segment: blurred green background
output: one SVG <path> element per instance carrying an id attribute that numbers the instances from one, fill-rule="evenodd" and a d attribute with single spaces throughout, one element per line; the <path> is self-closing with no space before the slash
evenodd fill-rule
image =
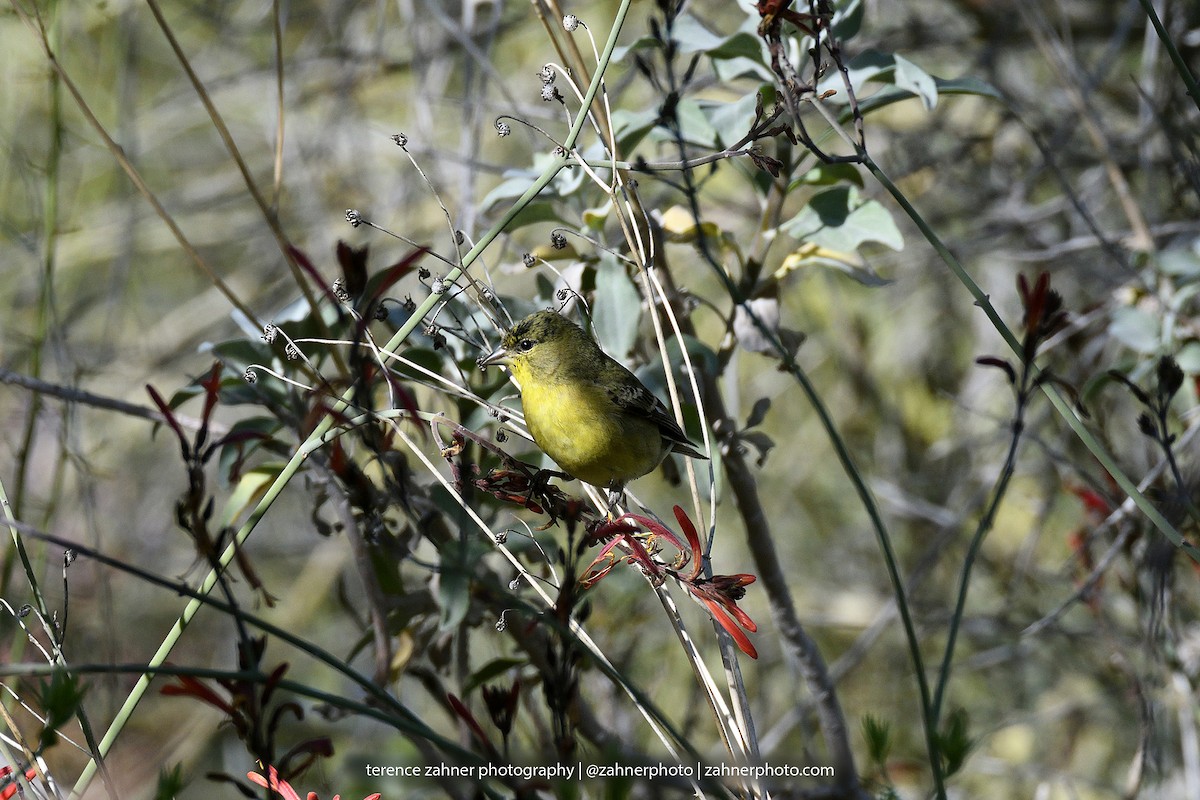
<path id="1" fill-rule="evenodd" d="M 1095 431 L 1136 481 L 1160 455 L 1137 430 L 1134 398 L 1100 378 L 1114 368 L 1147 386 L 1157 354 L 1176 353 L 1189 378 L 1177 403 L 1183 472 L 1194 483 L 1200 334 L 1192 285 L 1200 272 L 1198 114 L 1137 2 L 871 1 L 847 52 L 895 51 L 938 78 L 978 77 L 1005 98 L 942 95 L 933 109 L 911 99 L 866 117 L 867 146 L 1016 329 L 1022 320 L 1015 275 L 1049 271 L 1073 318 L 1043 362 L 1081 392 Z M 300 296 L 281 247 L 148 5 L 69 2 L 0 10 L 0 117 L 1 365 L 7 372 L 148 407 L 147 383 L 168 397 L 210 369 L 210 344 L 248 336 L 223 296 L 123 170 L 96 125 L 112 139 L 198 255 L 262 321 L 275 319 Z M 507 207 L 482 201 L 509 170 L 528 168 L 548 144 L 524 129 L 499 139 L 492 122 L 503 113 L 561 133 L 562 109 L 539 99 L 538 69 L 555 56 L 532 6 L 520 3 L 404 0 L 386 3 L 240 3 L 168 4 L 161 11 L 284 233 L 331 280 L 337 241 L 370 247 L 373 270 L 400 260 L 411 246 L 344 217 L 346 209 L 439 252 L 454 252 L 440 200 L 472 241 Z M 1119 502 L 1098 466 L 1045 401 L 1034 401 L 1010 490 L 975 570 L 947 704 L 968 709 L 975 748 L 952 784 L 955 797 L 1190 797 L 1200 779 L 1195 696 L 1200 654 L 1195 565 L 1155 549 L 1157 533 L 1134 514 L 1103 530 L 1074 491 L 1086 486 Z M 903 250 L 867 245 L 860 254 L 879 286 L 823 265 L 803 265 L 779 283 L 783 325 L 808 335 L 799 355 L 885 513 L 904 573 L 931 675 L 937 667 L 967 541 L 996 481 L 1010 438 L 1012 396 L 1001 372 L 974 365 L 977 355 L 1008 355 L 1001 339 L 916 230 L 867 176 L 862 193 L 886 205 L 904 236 Z M 868 714 L 892 724 L 888 775 L 902 796 L 920 797 L 928 785 L 915 682 L 872 527 L 796 383 L 765 356 L 739 349 L 721 390 L 731 416 L 744 420 L 760 397 L 772 402 L 760 428 L 775 444 L 756 476 L 800 617 L 832 667 L 862 774 L 872 775 L 859 725 Z M 204 573 L 173 512 L 187 479 L 172 432 L 139 418 L 7 383 L 0 392 L 0 476 L 19 519 L 164 576 L 195 581 Z M 310 521 L 312 482 L 294 480 L 246 548 L 277 605 L 253 610 L 336 653 L 349 654 L 362 633 L 354 618 L 363 596 L 344 537 L 322 538 Z M 181 763 L 189 798 L 228 792 L 203 776 L 257 769 L 220 717 L 198 702 L 150 693 L 114 751 L 109 770 L 126 797 L 152 797 L 159 769 Z M 638 575 L 624 573 L 597 587 L 589 626 L 605 650 L 708 752 L 721 753 L 669 628 Z M 71 569 L 66 659 L 75 663 L 144 663 L 179 613 L 183 599 L 81 558 Z M 795 763 L 823 763 L 808 698 L 784 662 L 763 593 L 753 586 L 742 605 L 759 624 L 759 659 L 743 666 L 765 756 Z M 363 765 L 420 759 L 409 743 L 363 718 L 324 715 L 310 703 L 285 738 L 331 736 L 336 752 L 298 784 L 325 794 L 420 796 L 409 784 L 365 777 Z M 752 169 L 738 162 L 704 174 L 701 214 L 747 249 L 761 218 Z M 549 242 L 549 224 L 525 226 L 494 243 L 480 265 L 498 293 L 534 300 L 535 279 L 521 255 Z M 231 668 L 236 659 L 228 619 L 203 611 L 170 659 L 174 664 Z M 591 672 L 584 689 L 613 732 L 655 749 L 625 696 Z M 688 241 L 666 245 L 676 284 L 730 312 L 721 288 Z M 663 99 L 628 57 L 607 75 L 614 110 L 639 113 Z M 754 572 L 729 494 L 718 508 L 717 572 Z M 87 710 L 101 732 L 132 686 L 134 675 L 88 675 Z M 1070 598 L 1096 558 L 1123 534 L 1098 591 L 1032 636 L 1022 632 Z M 1159 9 L 1193 72 L 1200 52 L 1200 10 L 1168 1 Z M 755 23 L 748 6 L 703 1 L 687 10 L 723 37 Z M 705 63 L 690 90 L 698 98 L 733 103 L 756 90 L 752 81 L 723 80 Z M 59 551 L 30 544 L 50 608 L 64 603 Z M 277 645 L 291 677 L 334 692 L 347 690 L 327 671 Z M 410 675 L 397 681 L 397 694 L 443 728 L 453 723 Z M 10 663 L 38 660 L 11 618 L 0 615 L 0 651 Z M 654 474 L 633 487 L 663 517 L 683 492 Z M 46 752 L 53 775 L 69 787 L 86 756 L 65 743 Z M 670 182 L 639 178 L 642 201 L 658 214 L 682 201 Z M 10 550 L 3 551 L 3 598 L 18 608 L 30 591 Z M 702 305 L 693 316 L 701 340 L 716 350 L 727 332 L 721 316 Z M 616 3 L 573 8 L 603 41 Z M 684 609 L 714 670 L 718 662 L 703 612 Z M 486 624 L 470 635 L 475 658 L 506 649 Z M 647 33 L 653 6 L 636 3 L 621 43 Z M 53 71 L 30 20 L 36 16 L 77 96 Z M 670 141 L 649 139 L 636 151 L 650 160 L 675 158 Z M 428 291 L 410 274 L 390 294 L 421 300 Z M 442 394 L 421 390 L 422 409 L 456 411 Z M 768 272 L 798 246 L 784 241 L 769 250 Z M 36 733 L 38 724 L 6 697 L 19 728 Z M 389 137 L 401 131 L 428 183 Z M 228 427 L 247 410 L 220 406 L 214 420 Z M 33 684 L 4 679 L 17 695 L 35 703 Z M 785 220 L 813 195 L 790 193 Z"/>

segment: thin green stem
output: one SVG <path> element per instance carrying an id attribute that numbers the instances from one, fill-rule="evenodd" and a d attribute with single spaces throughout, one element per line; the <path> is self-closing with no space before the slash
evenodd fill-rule
<path id="1" fill-rule="evenodd" d="M 1158 429 L 1157 441 L 1164 452 L 1165 458 L 1175 483 L 1177 496 L 1182 503 L 1186 512 L 1196 523 L 1200 523 L 1200 509 L 1193 500 L 1186 484 L 1174 453 L 1172 437 L 1168 418 L 1170 407 L 1169 400 L 1158 409 L 1156 414 Z"/>
<path id="2" fill-rule="evenodd" d="M 936 720 L 933 716 L 930 691 L 914 622 L 911 613 L 904 584 L 886 524 L 874 498 L 826 407 L 806 374 L 796 364 L 791 364 L 789 371 L 801 386 L 824 428 L 837 456 L 871 521 L 882 552 L 902 623 L 919 690 L 926 743 L 931 761 L 930 765 L 938 797 L 945 797 L 945 787 L 936 740 Z"/>
<path id="3" fill-rule="evenodd" d="M 1018 392 L 1016 409 L 1012 427 L 1012 435 L 1001 473 L 994 488 L 991 499 L 974 532 L 963 563 L 954 610 L 950 619 L 945 649 L 935 689 L 930 715 L 935 726 L 939 725 L 944 697 L 949 681 L 958 632 L 961 626 L 973 567 L 984 539 L 994 526 L 995 518 L 1014 472 L 1016 457 L 1020 440 L 1024 427 L 1024 416 L 1028 401 L 1028 370 L 1024 370 L 1022 379 L 1024 384 Z"/>
<path id="4" fill-rule="evenodd" d="M 1150 0 L 1138 0 L 1150 21 L 1177 71 L 1187 88 L 1188 92 L 1196 106 L 1200 110 L 1200 89 L 1194 76 L 1166 30 Z"/>

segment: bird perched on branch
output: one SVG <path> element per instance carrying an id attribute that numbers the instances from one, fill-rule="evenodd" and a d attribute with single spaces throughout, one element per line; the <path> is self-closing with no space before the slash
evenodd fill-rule
<path id="1" fill-rule="evenodd" d="M 707 457 L 699 453 L 662 402 L 628 369 L 604 353 L 585 330 L 554 311 L 540 311 L 520 320 L 506 333 L 498 350 L 479 360 L 480 366 L 499 364 L 507 367 L 520 385 L 526 424 L 536 444 L 569 475 L 596 486 L 619 492 L 627 482 L 651 472 L 671 451 L 702 460 Z"/>

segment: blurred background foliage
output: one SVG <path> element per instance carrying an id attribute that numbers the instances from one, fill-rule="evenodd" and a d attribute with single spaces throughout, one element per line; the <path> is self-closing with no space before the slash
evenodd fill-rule
<path id="1" fill-rule="evenodd" d="M 213 435 L 271 410 L 274 437 L 246 461 L 272 475 L 306 425 L 298 393 L 240 384 L 241 357 L 272 352 L 229 301 L 296 334 L 305 306 L 281 236 L 330 284 L 341 275 L 337 243 L 368 249 L 371 275 L 408 258 L 414 247 L 369 225 L 349 225 L 345 210 L 448 257 L 455 252 L 443 205 L 469 248 L 536 176 L 550 144 L 524 125 L 499 138 L 493 122 L 503 114 L 564 136 L 563 107 L 541 101 L 539 70 L 556 56 L 533 5 L 496 2 L 179 3 L 153 9 L 137 2 L 26 4 L 1 11 L 0 228 L 4 252 L 0 475 L 16 518 L 162 576 L 194 583 L 208 570 L 174 518 L 189 479 L 170 427 L 94 402 L 103 397 L 152 409 L 147 383 L 193 420 L 202 416 L 196 388 L 219 356 L 226 364 Z M 764 299 L 777 299 L 781 328 L 804 337 L 797 354 L 888 520 L 931 680 L 940 660 L 968 542 L 995 488 L 1012 438 L 1013 397 L 1001 371 L 977 366 L 976 356 L 1010 356 L 1002 339 L 908 218 L 861 167 L 824 167 L 779 135 L 760 144 L 793 171 L 778 180 L 743 156 L 696 167 L 690 194 L 676 171 L 637 176 L 640 202 L 663 232 L 662 267 L 689 298 L 701 357 L 722 360 L 721 404 L 742 425 L 761 400 L 748 452 L 758 487 L 799 616 L 829 664 L 867 789 L 918 798 L 931 787 L 913 670 L 872 526 L 798 385 L 777 360 L 734 337 L 729 293 L 697 250 L 706 246 L 736 279 L 759 257 Z M 1138 398 L 1106 375 L 1115 369 L 1152 393 L 1159 356 L 1174 355 L 1185 377 L 1169 416 L 1187 497 L 1197 498 L 1196 402 L 1200 369 L 1200 157 L 1197 108 L 1137 1 L 867 0 L 836 4 L 848 27 L 843 49 L 863 98 L 901 86 L 917 94 L 865 114 L 866 147 L 1017 330 L 1023 313 L 1015 278 L 1047 271 L 1070 316 L 1039 362 L 1077 390 L 1091 429 L 1133 477 L 1185 536 L 1197 534 L 1153 440 L 1138 431 Z M 1115 515 L 1124 497 L 1043 397 L 1031 401 L 1012 479 L 972 576 L 946 707 L 966 709 L 972 749 L 949 785 L 958 797 L 1187 797 L 1200 792 L 1195 692 L 1200 666 L 1196 568 L 1135 511 Z M 748 130 L 759 89 L 777 98 L 753 6 L 702 0 L 680 17 L 677 97 L 653 64 L 657 4 L 634 3 L 605 83 L 627 161 L 679 161 L 668 99 L 693 158 L 729 145 Z M 493 625 L 495 607 L 452 582 L 447 547 L 429 547 L 421 522 L 395 511 L 381 525 L 402 564 L 389 566 L 413 605 L 392 635 L 393 690 L 445 737 L 473 746 L 443 695 L 452 690 L 484 718 L 481 669 L 510 680 L 527 666 Z M 274 607 L 241 576 L 232 587 L 249 609 L 373 672 L 364 572 L 325 497 L 338 482 L 315 470 L 292 481 L 244 548 Z M 652 375 L 657 350 L 632 280 L 600 247 L 573 235 L 565 252 L 549 246 L 555 224 L 625 251 L 603 195 L 572 169 L 471 268 L 516 316 L 553 303 L 557 269 L 592 301 L 598 333 L 611 352 Z M 723 753 L 670 630 L 640 575 L 623 570 L 590 591 L 589 629 L 609 656 L 708 757 Z M 224 791 L 204 776 L 257 769 L 226 716 L 193 698 L 149 695 L 112 751 L 108 771 L 123 797 L 152 797 L 160 771 L 180 764 L 184 798 Z M 183 598 L 83 557 L 70 568 L 66 660 L 80 664 L 144 664 L 180 612 Z M 367 778 L 363 767 L 429 757 L 377 722 L 302 698 L 303 718 L 283 725 L 278 750 L 328 736 L 334 752 L 296 784 L 347 797 L 429 794 L 395 778 Z M 753 584 L 741 605 L 759 624 L 757 660 L 742 666 L 764 758 L 826 764 L 810 697 L 786 663 L 764 594 Z M 444 350 L 422 330 L 409 342 L 412 358 L 496 401 L 513 389 L 470 368 L 487 327 L 474 316 Z M 583 666 L 582 691 L 603 728 L 632 749 L 658 756 L 655 741 L 621 690 Z M 235 670 L 237 637 L 226 614 L 204 611 L 171 655 L 173 665 Z M 725 574 L 756 572 L 728 488 L 719 480 L 714 569 Z M 446 268 L 428 256 L 387 290 L 386 339 Z M 84 674 L 86 708 L 99 734 L 128 694 L 136 674 Z M 412 381 L 412 403 L 486 434 L 495 421 L 469 401 Z M 355 698 L 337 675 L 272 639 L 263 664 L 289 663 L 289 679 Z M 1200 9 L 1169 0 L 1156 6 L 1185 62 L 1198 71 Z M 34 571 L 51 610 L 65 607 L 60 550 L 29 542 Z M 396 446 L 426 502 L 466 531 L 459 510 L 412 455 Z M 257 202 L 163 30 L 177 40 L 261 195 Z M 227 456 L 206 466 L 215 505 L 245 511 Z M 632 488 L 662 518 L 687 492 L 656 473 Z M 5 546 L 0 595 L 16 609 L 32 599 L 14 548 Z M 70 787 L 87 755 L 63 743 L 45 751 L 51 774 Z M 0 617 L 4 662 L 38 661 L 13 617 Z M 178 227 L 176 236 L 130 180 L 91 114 Z M 505 581 L 512 573 L 481 537 L 454 558 L 479 560 Z M 617 3 L 573 8 L 602 43 Z M 719 664 L 704 613 L 684 609 L 709 663 Z M 87 111 L 53 71 L 30 20 L 35 17 Z M 35 741 L 41 724 L 6 696 L 15 726 Z M 858 202 L 860 232 L 830 225 L 830 214 Z M 402 423 L 430 460 L 449 476 L 432 438 Z M 497 530 L 522 515 L 476 497 Z M 813 135 L 828 153 L 850 153 L 815 116 Z M 37 708 L 37 682 L 10 677 L 4 685 Z M 873 748 L 868 716 L 891 734 L 888 747 Z M 332 376 L 335 347 L 309 353 Z M 529 461 L 535 454 L 511 438 L 505 448 Z M 219 292 L 200 261 L 230 287 Z"/>

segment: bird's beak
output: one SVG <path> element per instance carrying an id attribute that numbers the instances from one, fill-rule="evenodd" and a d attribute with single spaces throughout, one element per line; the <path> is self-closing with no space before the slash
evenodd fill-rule
<path id="1" fill-rule="evenodd" d="M 481 368 L 496 364 L 505 365 L 509 364 L 509 355 L 502 345 L 488 355 L 478 360 L 477 363 Z"/>

